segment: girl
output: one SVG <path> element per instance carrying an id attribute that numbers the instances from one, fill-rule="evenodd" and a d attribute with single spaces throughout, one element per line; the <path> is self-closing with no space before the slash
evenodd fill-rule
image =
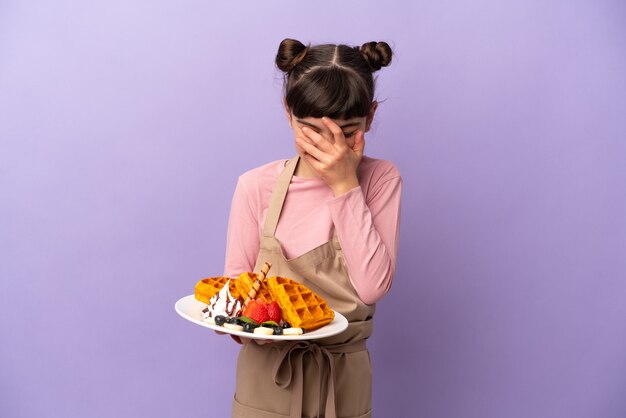
<path id="1" fill-rule="evenodd" d="M 294 133 L 297 156 L 288 161 L 277 160 L 240 175 L 233 198 L 228 230 L 225 275 L 235 277 L 246 271 L 259 271 L 265 261 L 272 262 L 271 275 L 287 277 L 301 282 L 323 297 L 333 309 L 344 315 L 349 321 L 348 329 L 339 335 L 310 342 L 286 342 L 267 344 L 245 340 L 238 357 L 236 390 L 233 402 L 233 417 L 371 417 L 371 364 L 365 341 L 371 334 L 375 304 L 390 288 L 395 269 L 398 242 L 401 178 L 393 163 L 364 156 L 364 133 L 369 130 L 378 104 L 374 99 L 373 73 L 391 62 L 392 51 L 386 42 L 369 42 L 360 47 L 330 44 L 307 46 L 296 40 L 286 39 L 280 43 L 275 63 L 285 74 L 284 103 L 288 122 Z"/>

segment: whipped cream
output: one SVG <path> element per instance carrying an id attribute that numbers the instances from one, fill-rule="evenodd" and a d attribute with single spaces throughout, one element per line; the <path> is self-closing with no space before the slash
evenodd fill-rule
<path id="1" fill-rule="evenodd" d="M 241 309 L 241 302 L 232 296 L 229 290 L 229 285 L 230 279 L 224 285 L 222 289 L 209 300 L 208 312 L 203 315 L 204 319 L 213 318 L 218 315 L 229 317 L 239 316 Z"/>

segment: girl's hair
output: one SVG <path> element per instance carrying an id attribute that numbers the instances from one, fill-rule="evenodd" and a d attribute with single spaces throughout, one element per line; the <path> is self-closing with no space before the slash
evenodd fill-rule
<path id="1" fill-rule="evenodd" d="M 368 115 L 374 98 L 374 89 L 375 85 L 372 73 L 390 64 L 392 56 L 392 50 L 386 42 L 368 42 L 359 47 L 353 47 L 345 45 L 325 44 L 313 46 L 307 46 L 296 40 L 287 38 L 281 42 L 276 57 L 276 66 L 284 72 L 284 91 L 286 104 L 295 116 L 300 118 L 325 116 L 335 119 L 349 119 Z"/>

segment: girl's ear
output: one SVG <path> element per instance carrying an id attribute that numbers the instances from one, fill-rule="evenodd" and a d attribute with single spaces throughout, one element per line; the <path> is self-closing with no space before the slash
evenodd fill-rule
<path id="1" fill-rule="evenodd" d="M 285 108 L 286 116 L 291 129 L 293 129 L 292 120 L 292 114 L 290 109 L 287 105 L 285 96 L 284 98 L 283 96 L 283 104 Z"/>
<path id="2" fill-rule="evenodd" d="M 371 106 L 370 111 L 366 119 L 366 125 L 365 132 L 369 131 L 372 122 L 378 105 L 378 101 L 373 101 Z"/>

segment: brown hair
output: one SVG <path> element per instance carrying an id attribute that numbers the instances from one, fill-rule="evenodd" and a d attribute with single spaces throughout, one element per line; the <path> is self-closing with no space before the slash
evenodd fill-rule
<path id="1" fill-rule="evenodd" d="M 372 73 L 390 64 L 392 56 L 392 50 L 386 42 L 368 42 L 359 47 L 353 47 L 345 45 L 325 44 L 313 46 L 307 46 L 296 40 L 287 38 L 281 42 L 276 57 L 276 66 L 285 73 L 284 90 L 286 104 L 297 118 L 326 116 L 335 119 L 347 119 L 368 116 L 373 101 L 375 84 Z"/>

